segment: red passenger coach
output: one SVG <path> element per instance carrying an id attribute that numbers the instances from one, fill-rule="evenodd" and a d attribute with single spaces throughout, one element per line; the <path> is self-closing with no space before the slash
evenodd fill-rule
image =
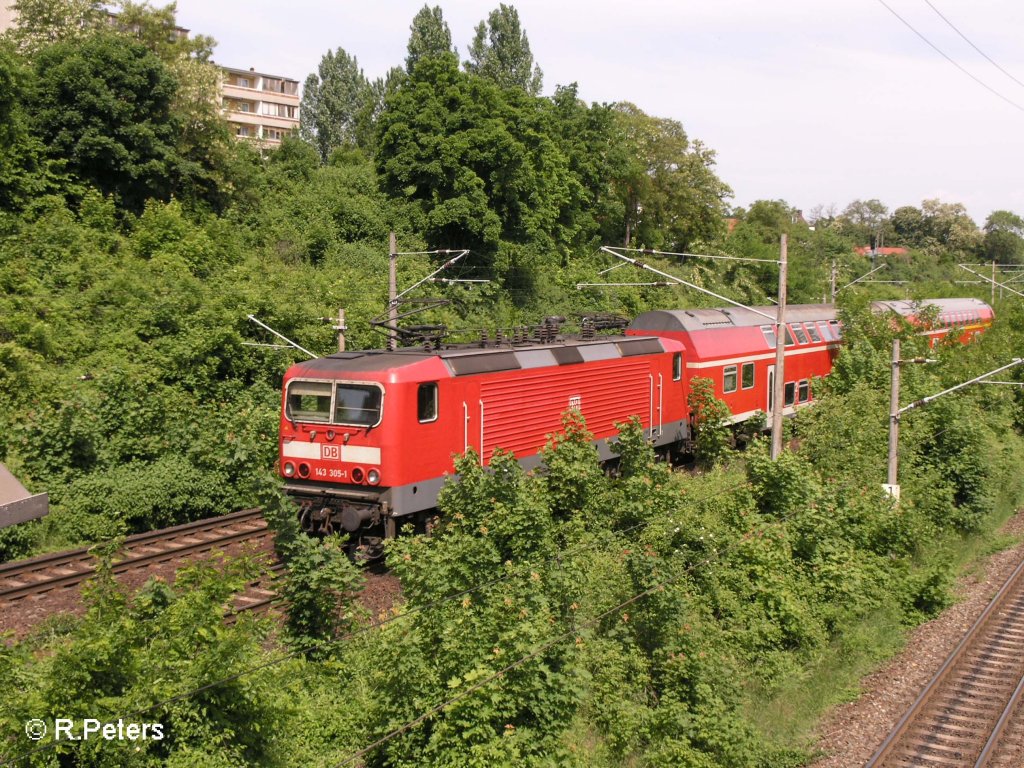
<path id="1" fill-rule="evenodd" d="M 729 406 L 734 423 L 747 420 L 759 411 L 768 412 L 772 407 L 776 344 L 775 319 L 777 307 L 678 310 L 659 310 L 641 314 L 630 324 L 627 335 L 655 335 L 679 341 L 684 347 L 686 378 L 709 377 L 715 383 L 715 395 Z M 828 374 L 839 348 L 841 332 L 834 305 L 792 305 L 786 311 L 784 413 L 792 413 L 796 406 L 811 400 L 811 378 Z"/>
<path id="2" fill-rule="evenodd" d="M 874 302 L 872 306 L 877 311 L 891 311 L 908 318 L 912 323 L 922 326 L 922 333 L 928 336 L 930 346 L 934 347 L 936 343 L 948 337 L 961 343 L 967 343 L 977 338 L 994 321 L 994 313 L 991 307 L 983 301 L 971 298 L 944 299 L 930 300 L 919 305 L 908 301 L 886 301 Z M 936 314 L 935 320 L 926 325 L 918 317 L 919 309 L 931 307 Z"/>
<path id="3" fill-rule="evenodd" d="M 617 436 L 616 424 L 636 415 L 655 446 L 679 444 L 689 436 L 682 344 L 669 338 L 619 337 L 494 348 L 344 352 L 298 364 L 286 372 L 280 430 L 280 470 L 286 481 L 285 489 L 299 502 L 302 526 L 312 532 L 348 531 L 370 556 L 378 554 L 382 536 L 394 536 L 396 524 L 420 519 L 434 507 L 446 477 L 454 472 L 453 457 L 473 448 L 486 464 L 498 447 L 512 452 L 525 467 L 536 465 L 548 435 L 559 431 L 565 410 L 579 409 L 594 435 L 603 458 L 609 458 L 608 439 Z"/>
<path id="4" fill-rule="evenodd" d="M 730 407 L 733 423 L 745 421 L 759 411 L 771 412 L 775 364 L 777 307 L 768 307 L 652 311 L 640 315 L 628 326 L 627 335 L 657 336 L 678 341 L 683 345 L 687 380 L 699 376 L 709 378 L 714 382 L 716 396 Z M 812 379 L 830 373 L 843 333 L 834 304 L 789 305 L 785 312 L 786 328 L 784 367 L 784 413 L 789 414 L 813 398 Z M 963 343 L 971 341 L 993 322 L 994 313 L 986 303 L 976 299 L 955 298 L 922 301 L 881 301 L 872 303 L 872 310 L 878 313 L 893 312 L 920 326 L 932 346 L 947 336 Z M 921 315 L 936 317 L 926 324 Z"/>

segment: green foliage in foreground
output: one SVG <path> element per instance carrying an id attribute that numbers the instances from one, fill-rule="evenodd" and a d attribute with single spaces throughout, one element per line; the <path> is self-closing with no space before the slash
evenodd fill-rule
<path id="1" fill-rule="evenodd" d="M 567 413 L 562 433 L 552 436 L 538 471 L 524 472 L 510 455 L 497 453 L 486 470 L 472 453 L 458 459 L 458 479 L 444 488 L 443 517 L 430 538 L 409 533 L 388 545 L 388 565 L 402 585 L 402 602 L 378 617 L 363 617 L 351 602 L 360 579 L 331 546 L 298 538 L 287 508 L 278 505 L 283 548 L 294 568 L 285 652 L 259 622 L 220 623 L 226 596 L 252 575 L 243 562 L 186 572 L 172 588 L 156 584 L 128 597 L 101 571 L 82 622 L 55 625 L 7 648 L 0 657 L 0 685 L 14 693 L 0 711 L 4 746 L 25 747 L 21 729 L 26 716 L 138 712 L 170 725 L 170 737 L 130 753 L 120 747 L 60 747 L 63 764 L 334 766 L 354 756 L 365 766 L 720 766 L 758 768 L 803 764 L 803 733 L 773 724 L 775 696 L 802 699 L 795 680 L 815 679 L 817 707 L 843 698 L 848 678 L 808 677 L 857 644 L 871 647 L 863 628 L 911 626 L 947 605 L 955 538 L 985 526 L 998 496 L 1004 505 L 1022 499 L 1018 393 L 977 389 L 907 425 L 903 503 L 897 508 L 870 479 L 884 477 L 885 393 L 853 377 L 840 381 L 796 421 L 800 448 L 771 463 L 761 441 L 739 455 L 719 454 L 724 467 L 699 475 L 671 473 L 652 453 L 637 423 L 622 425 L 617 476 L 603 474 L 580 414 Z M 985 369 L 1022 336 L 1024 315 L 1010 312 L 994 334 L 964 350 L 937 351 L 946 368 Z M 937 389 L 952 370 L 923 370 L 908 378 L 909 396 Z M 886 336 L 852 340 L 884 354 Z M 55 752 L 41 752 L 29 764 L 54 765 Z M 936 422 L 956 438 L 926 437 Z"/>

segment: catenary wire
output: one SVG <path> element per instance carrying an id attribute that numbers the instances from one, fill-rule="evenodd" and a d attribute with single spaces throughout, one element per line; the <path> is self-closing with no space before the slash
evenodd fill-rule
<path id="1" fill-rule="evenodd" d="M 876 0 L 924 42 L 959 70 L 988 91 L 1019 111 L 1024 112 L 1024 107 L 998 91 L 976 76 L 943 51 L 897 12 L 883 0 Z"/>
<path id="2" fill-rule="evenodd" d="M 978 53 L 982 56 L 1001 72 L 1020 86 L 1024 87 L 1024 83 L 1000 65 L 983 51 L 972 41 L 938 9 L 935 6 L 930 0 L 923 1 L 951 28 Z"/>

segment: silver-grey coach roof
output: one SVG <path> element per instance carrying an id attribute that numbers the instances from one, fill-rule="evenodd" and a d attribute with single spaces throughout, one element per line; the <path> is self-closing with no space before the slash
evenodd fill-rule
<path id="1" fill-rule="evenodd" d="M 762 312 L 773 318 L 777 317 L 777 307 L 772 305 L 751 308 L 759 311 L 743 308 L 726 308 L 679 310 L 655 310 L 641 314 L 631 322 L 629 329 L 643 331 L 694 331 L 716 329 L 730 327 L 748 327 L 772 324 L 773 320 L 757 313 Z M 787 307 L 785 317 L 787 322 L 825 321 L 835 320 L 837 315 L 835 306 L 830 304 L 802 304 Z"/>

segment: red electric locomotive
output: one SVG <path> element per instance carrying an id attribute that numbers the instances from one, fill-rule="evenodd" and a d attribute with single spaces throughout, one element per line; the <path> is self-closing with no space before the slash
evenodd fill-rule
<path id="1" fill-rule="evenodd" d="M 302 527 L 311 532 L 349 531 L 368 557 L 379 554 L 382 536 L 394 536 L 396 524 L 421 519 L 436 506 L 439 490 L 453 470 L 453 456 L 474 448 L 486 464 L 497 447 L 513 452 L 524 466 L 536 465 L 548 435 L 559 431 L 563 412 L 578 408 L 596 438 L 603 458 L 611 456 L 606 441 L 618 434 L 614 425 L 636 415 L 656 446 L 677 444 L 689 437 L 682 344 L 669 338 L 615 337 L 491 348 L 343 352 L 293 365 L 285 375 L 280 436 L 280 470 L 286 480 L 285 489 L 299 502 Z"/>

